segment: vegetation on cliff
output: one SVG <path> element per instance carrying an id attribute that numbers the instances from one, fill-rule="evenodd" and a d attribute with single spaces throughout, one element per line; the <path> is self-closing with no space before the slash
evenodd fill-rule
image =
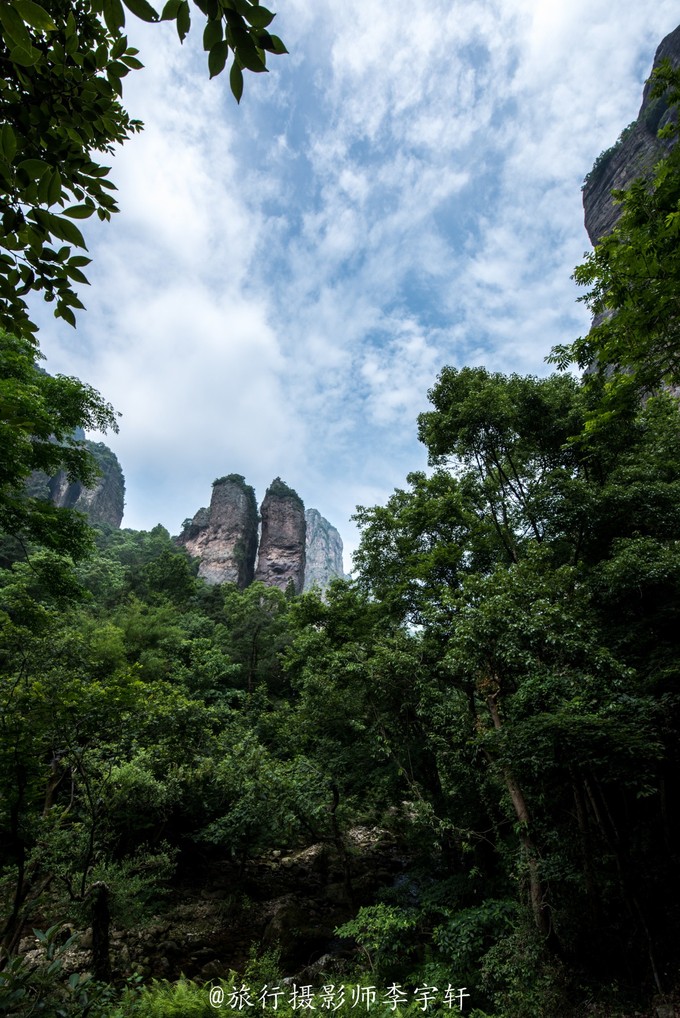
<path id="1" fill-rule="evenodd" d="M 282 481 L 279 476 L 272 481 L 267 490 L 267 494 L 272 498 L 285 499 L 289 500 L 304 511 L 304 504 L 301 498 L 295 490 Z"/>

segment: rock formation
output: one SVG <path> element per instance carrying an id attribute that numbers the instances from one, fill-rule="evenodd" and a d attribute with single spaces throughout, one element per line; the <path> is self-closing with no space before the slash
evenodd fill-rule
<path id="1" fill-rule="evenodd" d="M 307 591 L 316 586 L 323 590 L 333 578 L 344 578 L 343 545 L 339 532 L 315 509 L 308 509 L 305 514 L 306 524 L 306 561 L 304 581 L 304 590 Z"/>
<path id="2" fill-rule="evenodd" d="M 189 554 L 201 559 L 198 575 L 211 584 L 230 582 L 242 589 L 252 582 L 257 548 L 258 518 L 254 489 L 245 483 L 243 475 L 231 474 L 214 481 L 210 507 L 199 509 L 193 518 L 186 521 L 177 542 L 185 547 Z"/>
<path id="3" fill-rule="evenodd" d="M 201 559 L 198 575 L 211 584 L 231 582 L 243 589 L 255 580 L 286 590 L 291 583 L 296 594 L 316 586 L 324 590 L 334 577 L 343 577 L 343 546 L 339 532 L 313 508 L 305 512 L 303 502 L 297 493 L 278 478 L 271 483 L 260 508 L 261 531 L 258 550 L 258 517 L 254 489 L 246 484 L 243 476 L 233 474 L 214 482 L 210 508 L 201 508 L 192 519 L 185 521 L 181 535 L 176 540 L 192 556 Z"/>
<path id="4" fill-rule="evenodd" d="M 305 574 L 306 527 L 304 505 L 298 494 L 277 477 L 268 488 L 260 510 L 262 527 L 255 580 L 286 590 L 291 582 L 296 593 L 300 593 L 303 589 Z"/>
<path id="5" fill-rule="evenodd" d="M 91 524 L 120 527 L 124 510 L 125 483 L 123 473 L 116 455 L 104 443 L 95 443 L 84 439 L 84 433 L 79 429 L 76 438 L 83 442 L 96 461 L 101 475 L 90 488 L 77 481 L 69 481 L 66 471 L 60 471 L 51 478 L 38 470 L 32 474 L 28 482 L 28 490 L 31 495 L 47 499 L 58 507 L 75 509 L 86 514 Z"/>
<path id="6" fill-rule="evenodd" d="M 583 197 L 586 229 L 592 244 L 596 245 L 599 239 L 612 231 L 619 216 L 619 206 L 612 201 L 611 189 L 624 189 L 638 176 L 649 174 L 663 153 L 665 143 L 657 138 L 657 132 L 668 120 L 668 110 L 664 98 L 651 99 L 651 87 L 648 83 L 644 88 L 642 104 L 637 119 L 623 131 L 617 143 L 598 157 L 584 184 Z M 665 58 L 669 58 L 674 67 L 680 64 L 680 26 L 662 40 L 655 54 L 654 68 Z"/>

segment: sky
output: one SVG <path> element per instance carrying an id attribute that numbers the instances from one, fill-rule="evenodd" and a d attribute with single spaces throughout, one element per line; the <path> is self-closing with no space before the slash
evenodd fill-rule
<path id="1" fill-rule="evenodd" d="M 666 0 L 647 6 L 631 0 L 315 0 L 270 0 L 277 17 L 270 29 L 283 38 L 290 55 L 269 58 L 270 74 L 247 75 L 240 107 L 230 94 L 227 73 L 209 81 L 198 9 L 189 38 L 182 47 L 171 24 L 143 25 L 128 14 L 128 34 L 146 68 L 125 78 L 125 107 L 146 124 L 112 159 L 121 212 L 108 223 L 86 223 L 91 264 L 76 331 L 52 316 L 48 305 L 34 307 L 47 371 L 77 376 L 95 387 L 121 413 L 119 434 L 104 437 L 120 461 L 127 481 L 124 526 L 147 530 L 160 523 L 173 534 L 210 499 L 212 480 L 227 473 L 242 473 L 261 501 L 271 480 L 278 475 L 337 527 L 343 537 L 347 570 L 359 536 L 350 518 L 357 505 L 382 505 L 410 471 L 426 468 L 426 450 L 417 442 L 417 415 L 428 408 L 427 394 L 443 366 L 483 365 L 494 371 L 546 375 L 549 348 L 587 332 L 589 318 L 570 275 L 590 245 L 583 227 L 580 185 L 598 155 L 636 115 L 657 44 L 678 24 L 678 3 Z"/>

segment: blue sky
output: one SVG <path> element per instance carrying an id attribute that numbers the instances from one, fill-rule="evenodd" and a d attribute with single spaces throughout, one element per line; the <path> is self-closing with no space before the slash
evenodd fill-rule
<path id="1" fill-rule="evenodd" d="M 115 156 L 112 175 L 122 211 L 110 224 L 92 224 L 87 237 L 93 261 L 76 332 L 36 307 L 47 370 L 76 375 L 94 386 L 122 413 L 120 434 L 106 439 L 121 460 L 127 487 L 124 526 L 147 529 L 160 522 L 173 533 L 208 500 L 214 477 L 242 472 L 260 498 L 277 474 L 341 530 L 348 560 L 358 536 L 349 519 L 357 504 L 382 504 L 410 470 L 424 468 L 427 455 L 416 439 L 416 415 L 427 407 L 427 391 L 444 365 L 484 365 L 496 371 L 545 374 L 548 349 L 583 333 L 589 324 L 570 275 L 589 244 L 582 225 L 580 183 L 596 157 L 636 115 L 656 45 L 678 22 L 677 3 L 659 0 L 652 10 L 630 0 L 412 0 L 387 4 L 372 0 L 271 0 L 277 30 L 291 54 L 270 60 L 271 74 L 247 77 L 241 107 L 232 100 L 225 75 L 209 82 L 198 19 L 183 48 L 170 26 L 128 25 L 146 68 L 125 79 L 125 106 L 147 126 Z"/>

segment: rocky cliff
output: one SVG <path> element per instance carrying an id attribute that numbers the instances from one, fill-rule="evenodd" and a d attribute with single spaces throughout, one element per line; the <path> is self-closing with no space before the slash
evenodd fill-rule
<path id="1" fill-rule="evenodd" d="M 616 144 L 599 156 L 584 183 L 583 196 L 585 226 L 592 244 L 597 244 L 599 238 L 610 233 L 617 222 L 620 207 L 612 200 L 611 193 L 612 189 L 625 189 L 637 176 L 649 174 L 663 152 L 664 143 L 658 139 L 657 132 L 668 121 L 668 110 L 664 98 L 651 99 L 651 87 L 648 83 L 644 88 L 642 104 L 637 119 L 624 130 Z M 674 67 L 680 64 L 680 25 L 661 42 L 656 52 L 653 66 L 657 67 L 662 59 L 669 58 Z"/>
<path id="2" fill-rule="evenodd" d="M 210 508 L 200 508 L 193 518 L 186 521 L 177 542 L 185 548 L 191 556 L 200 558 L 199 575 L 209 583 L 235 583 L 242 589 L 253 581 L 258 539 L 258 516 L 254 489 L 245 483 L 243 475 L 231 474 L 216 480 L 213 484 Z"/>
<path id="3" fill-rule="evenodd" d="M 306 522 L 306 563 L 304 581 L 304 591 L 316 586 L 323 590 L 333 578 L 344 578 L 343 545 L 339 532 L 315 509 L 308 509 L 305 514 Z"/>
<path id="4" fill-rule="evenodd" d="M 28 483 L 28 489 L 31 495 L 47 499 L 56 506 L 75 509 L 86 514 L 91 524 L 120 527 L 124 510 L 125 485 L 123 473 L 116 455 L 104 443 L 95 443 L 85 439 L 82 432 L 75 437 L 81 440 L 96 460 L 101 475 L 92 486 L 86 487 L 80 482 L 70 482 L 65 472 L 61 471 L 52 477 L 37 471 L 32 474 Z"/>
<path id="5" fill-rule="evenodd" d="M 255 580 L 286 590 L 291 582 L 296 593 L 301 593 L 304 584 L 305 567 L 306 526 L 304 504 L 297 493 L 277 477 L 268 488 L 260 510 L 261 518 L 261 535 Z"/>
<path id="6" fill-rule="evenodd" d="M 343 577 L 343 546 L 339 532 L 314 509 L 306 510 L 298 494 L 278 477 L 271 483 L 260 508 L 261 531 L 258 550 L 258 517 L 254 489 L 246 484 L 243 476 L 233 474 L 214 482 L 210 508 L 201 508 L 192 519 L 185 521 L 181 535 L 176 539 L 192 556 L 200 559 L 199 575 L 209 583 L 231 582 L 243 589 L 254 580 L 285 590 L 291 582 L 296 593 L 317 586 L 323 590 L 334 577 Z"/>

